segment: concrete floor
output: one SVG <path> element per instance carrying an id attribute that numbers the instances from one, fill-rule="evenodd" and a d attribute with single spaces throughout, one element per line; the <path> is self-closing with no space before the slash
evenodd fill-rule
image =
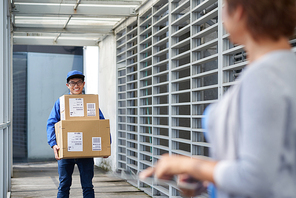
<path id="1" fill-rule="evenodd" d="M 13 170 L 12 187 L 11 198 L 28 198 L 47 197 L 52 198 L 56 197 L 58 185 L 58 173 L 57 162 L 45 162 L 43 163 L 39 162 L 37 163 L 22 163 L 13 165 Z M 95 174 L 93 182 L 95 193 L 96 198 L 147 198 L 151 197 L 134 187 L 128 183 L 124 180 L 117 178 L 111 177 L 99 168 L 95 166 Z M 70 192 L 70 197 L 73 198 L 83 197 L 80 183 L 79 172 L 77 166 L 75 166 L 72 184 Z"/>

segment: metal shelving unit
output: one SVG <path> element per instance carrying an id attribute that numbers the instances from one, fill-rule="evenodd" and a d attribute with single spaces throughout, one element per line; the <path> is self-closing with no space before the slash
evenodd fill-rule
<path id="1" fill-rule="evenodd" d="M 118 146 L 117 167 L 121 170 L 128 170 L 137 173 L 157 162 L 161 155 L 165 153 L 190 156 L 196 155 L 209 156 L 209 144 L 206 142 L 201 124 L 202 115 L 205 108 L 210 104 L 220 99 L 223 94 L 233 83 L 247 63 L 246 54 L 242 47 L 231 44 L 228 35 L 223 27 L 221 17 L 222 1 L 212 0 L 159 0 L 132 22 L 121 30 L 116 32 L 117 52 L 117 69 L 118 81 L 117 85 L 118 123 L 117 127 L 118 135 Z M 160 186 L 153 183 L 138 182 L 133 184 L 153 197 L 182 197 L 175 186 Z M 292 39 L 291 44 L 296 42 Z"/>

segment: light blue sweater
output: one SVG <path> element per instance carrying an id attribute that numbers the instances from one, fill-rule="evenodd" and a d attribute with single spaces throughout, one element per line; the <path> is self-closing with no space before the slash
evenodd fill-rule
<path id="1" fill-rule="evenodd" d="M 242 73 L 236 85 L 229 90 L 219 102 L 210 106 L 206 126 L 211 147 L 211 153 L 214 159 L 219 161 L 214 172 L 214 177 L 216 184 L 218 198 L 289 198 L 296 198 L 296 57 L 293 52 L 284 50 L 270 53 L 248 66 Z"/>

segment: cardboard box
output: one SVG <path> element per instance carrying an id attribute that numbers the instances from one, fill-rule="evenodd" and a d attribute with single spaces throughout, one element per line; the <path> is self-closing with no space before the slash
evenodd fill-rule
<path id="1" fill-rule="evenodd" d="M 59 156 L 61 159 L 80 158 L 102 157 L 111 155 L 110 136 L 110 131 L 109 120 L 95 120 L 73 121 L 69 121 L 67 120 L 61 121 L 55 124 L 55 129 L 57 144 L 60 148 L 59 152 Z"/>
<path id="2" fill-rule="evenodd" d="M 99 106 L 98 95 L 96 94 L 82 94 L 78 95 L 64 95 L 60 97 L 60 112 L 61 120 L 98 120 L 99 118 Z"/>

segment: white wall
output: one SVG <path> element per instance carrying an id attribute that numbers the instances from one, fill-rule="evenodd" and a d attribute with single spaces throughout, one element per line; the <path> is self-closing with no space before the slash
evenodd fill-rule
<path id="1" fill-rule="evenodd" d="M 99 88 L 99 77 L 98 79 L 99 71 L 99 66 L 98 68 L 99 62 L 99 47 L 93 46 L 87 46 L 89 47 L 84 47 L 84 65 L 85 85 L 85 93 L 88 94 L 98 94 Z"/>
<path id="2" fill-rule="evenodd" d="M 107 159 L 97 158 L 95 160 L 95 165 L 101 166 L 115 170 L 116 168 L 116 147 L 117 143 L 116 138 L 116 77 L 116 44 L 114 36 L 108 36 L 105 40 L 100 43 L 99 47 L 84 47 L 84 67 L 86 78 L 86 82 L 85 93 L 88 94 L 95 93 L 99 94 L 99 106 L 105 117 L 105 118 L 110 120 L 110 130 L 112 138 L 111 152 L 111 156 Z"/>

